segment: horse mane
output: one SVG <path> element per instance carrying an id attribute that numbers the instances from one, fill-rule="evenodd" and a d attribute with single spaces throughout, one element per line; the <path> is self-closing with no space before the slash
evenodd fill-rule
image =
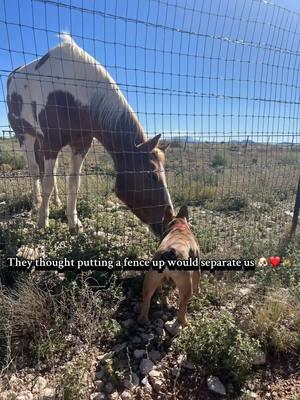
<path id="1" fill-rule="evenodd" d="M 84 65 L 85 63 L 90 64 L 97 70 L 97 81 L 88 84 L 96 88 L 96 90 L 91 100 L 90 107 L 92 119 L 101 130 L 103 132 L 108 132 L 111 134 L 121 134 L 125 135 L 123 143 L 138 144 L 145 142 L 146 138 L 144 131 L 135 113 L 127 101 L 117 84 L 106 69 L 93 57 L 77 45 L 69 33 L 63 31 L 59 36 L 61 40 L 60 48 L 69 51 L 70 58 Z"/>

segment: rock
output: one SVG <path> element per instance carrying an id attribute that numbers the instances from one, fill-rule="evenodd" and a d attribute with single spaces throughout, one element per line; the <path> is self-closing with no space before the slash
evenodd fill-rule
<path id="1" fill-rule="evenodd" d="M 163 379 L 163 375 L 162 372 L 155 369 L 154 369 L 150 371 L 149 374 L 150 379 Z"/>
<path id="2" fill-rule="evenodd" d="M 185 360 L 183 362 L 182 360 L 181 367 L 189 370 L 194 370 L 196 369 L 195 365 L 192 362 Z"/>
<path id="3" fill-rule="evenodd" d="M 180 375 L 181 368 L 173 367 L 171 370 L 171 372 L 172 376 L 177 377 Z"/>
<path id="4" fill-rule="evenodd" d="M 154 334 L 152 333 L 141 333 L 141 335 L 140 335 L 144 341 L 150 341 L 154 339 Z"/>
<path id="5" fill-rule="evenodd" d="M 161 319 L 159 318 L 157 319 L 156 319 L 154 323 L 157 327 L 161 327 L 162 328 L 163 327 L 165 322 Z"/>
<path id="6" fill-rule="evenodd" d="M 138 344 L 142 342 L 142 339 L 138 336 L 134 336 L 131 341 L 131 343 L 136 344 Z"/>
<path id="7" fill-rule="evenodd" d="M 259 366 L 267 364 L 266 363 L 266 357 L 265 353 L 260 350 L 258 351 L 257 352 L 255 356 L 252 364 L 255 366 Z"/>
<path id="8" fill-rule="evenodd" d="M 33 400 L 33 394 L 29 391 L 25 390 L 27 391 L 23 391 L 18 394 L 15 398 L 15 400 Z"/>
<path id="9" fill-rule="evenodd" d="M 149 382 L 147 377 L 144 377 L 141 382 L 142 385 L 145 386 L 145 389 L 151 391 L 152 391 L 152 388 Z"/>
<path id="10" fill-rule="evenodd" d="M 113 347 L 112 351 L 116 352 L 114 353 L 118 353 L 120 352 L 124 349 L 126 348 L 127 344 L 128 343 L 121 343 L 123 344 L 118 344 Z"/>
<path id="11" fill-rule="evenodd" d="M 156 329 L 157 335 L 161 337 L 163 340 L 166 336 L 166 333 L 164 329 L 162 328 L 164 327 L 157 327 Z"/>
<path id="12" fill-rule="evenodd" d="M 218 377 L 213 376 L 209 376 L 207 379 L 207 385 L 209 390 L 215 393 L 222 395 L 226 395 L 226 391 L 225 387 Z"/>
<path id="13" fill-rule="evenodd" d="M 120 398 L 119 393 L 116 391 L 114 392 L 110 394 L 109 393 L 108 399 L 111 400 L 119 400 Z"/>
<path id="14" fill-rule="evenodd" d="M 100 392 L 103 388 L 104 384 L 102 380 L 97 380 L 94 382 L 94 386 L 97 392 Z"/>
<path id="15" fill-rule="evenodd" d="M 56 396 L 56 392 L 54 388 L 52 388 L 48 387 L 50 388 L 45 388 L 42 393 L 41 398 L 41 400 L 55 400 Z"/>
<path id="16" fill-rule="evenodd" d="M 128 390 L 124 390 L 121 394 L 121 396 L 122 400 L 131 400 L 133 398 L 131 392 Z"/>
<path id="17" fill-rule="evenodd" d="M 110 200 L 108 200 L 107 199 L 106 204 L 109 208 L 116 208 L 117 206 L 117 204 L 116 204 Z"/>
<path id="18" fill-rule="evenodd" d="M 179 323 L 177 319 L 174 320 L 165 322 L 164 326 L 165 328 L 168 332 L 170 334 L 173 336 L 177 335 L 178 334 L 182 331 L 182 327 Z"/>
<path id="19" fill-rule="evenodd" d="M 104 388 L 105 392 L 109 394 L 113 392 L 114 388 L 111 382 L 108 382 L 105 386 Z"/>
<path id="20" fill-rule="evenodd" d="M 96 380 L 99 380 L 103 378 L 105 371 L 103 367 L 101 370 L 100 370 L 95 373 Z"/>
<path id="21" fill-rule="evenodd" d="M 243 287 L 245 288 L 240 288 L 240 289 L 239 291 L 242 296 L 245 296 L 251 293 L 251 288 L 247 287 Z"/>
<path id="22" fill-rule="evenodd" d="M 156 350 L 151 350 L 149 353 L 149 357 L 153 362 L 158 361 L 162 358 L 162 356 L 160 352 Z"/>
<path id="23" fill-rule="evenodd" d="M 13 391 L 7 390 L 1 393 L 0 394 L 0 400 L 10 400 L 15 399 L 15 392 Z"/>
<path id="24" fill-rule="evenodd" d="M 103 240 L 107 237 L 106 236 L 105 232 L 101 231 L 96 231 L 94 232 L 93 233 L 93 237 L 97 239 Z"/>
<path id="25" fill-rule="evenodd" d="M 132 389 L 138 385 L 139 385 L 139 378 L 137 374 L 133 373 L 132 373 L 130 378 L 126 379 L 124 379 L 123 384 L 126 389 Z"/>
<path id="26" fill-rule="evenodd" d="M 154 365 L 152 361 L 148 359 L 142 359 L 142 360 L 139 367 L 140 371 L 142 375 L 147 375 L 154 367 Z"/>
<path id="27" fill-rule="evenodd" d="M 128 328 L 132 327 L 135 323 L 136 322 L 132 319 L 129 319 L 122 321 L 122 325 L 126 328 L 128 329 Z"/>
<path id="28" fill-rule="evenodd" d="M 147 354 L 145 350 L 141 349 L 137 349 L 133 351 L 135 352 L 133 353 L 135 358 L 137 359 L 141 358 L 145 355 Z"/>
<path id="29" fill-rule="evenodd" d="M 105 394 L 103 393 L 99 393 L 95 392 L 96 393 L 92 393 L 90 396 L 90 400 L 105 400 Z"/>
<path id="30" fill-rule="evenodd" d="M 40 376 L 36 379 L 36 381 L 33 388 L 33 392 L 38 393 L 39 393 L 44 389 L 46 388 L 47 384 L 47 380 L 44 378 Z"/>
<path id="31" fill-rule="evenodd" d="M 158 379 L 154 379 L 153 381 L 152 379 L 152 385 L 153 389 L 157 392 L 159 392 L 163 389 L 164 385 L 164 382 L 162 380 Z"/>
<path id="32" fill-rule="evenodd" d="M 107 352 L 109 353 L 105 353 L 99 356 L 98 359 L 101 362 L 107 361 L 108 359 L 112 358 L 114 353 L 112 352 Z"/>

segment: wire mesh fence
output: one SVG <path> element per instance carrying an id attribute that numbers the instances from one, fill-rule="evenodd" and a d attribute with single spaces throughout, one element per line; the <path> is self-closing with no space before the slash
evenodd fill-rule
<path id="1" fill-rule="evenodd" d="M 299 14 L 265 1 L 255 0 L 230 0 L 210 2 L 191 0 L 102 1 L 4 0 L 1 4 L 0 33 L 2 38 L 0 52 L 1 93 L 0 108 L 2 134 L 0 143 L 1 249 L 2 264 L 7 265 L 7 257 L 19 256 L 32 258 L 42 255 L 48 258 L 117 258 L 129 254 L 135 257 L 150 257 L 156 245 L 155 237 L 146 229 L 149 224 L 157 234 L 165 204 L 189 205 L 194 229 L 206 257 L 255 257 L 271 254 L 281 233 L 290 224 L 300 167 L 299 103 Z M 32 196 L 38 204 L 54 185 L 53 176 L 57 179 L 57 189 L 51 197 L 49 227 L 42 230 L 48 222 L 46 203 L 36 212 L 33 208 Z M 85 233 L 70 235 L 67 224 L 75 231 L 79 230 L 78 216 L 82 222 Z M 77 188 L 77 175 L 81 176 L 77 215 L 75 208 Z M 75 43 L 67 36 L 58 36 L 65 30 L 69 31 Z M 80 171 L 81 160 L 90 146 L 89 151 Z M 67 177 L 71 169 L 71 183 L 68 190 Z M 42 183 L 40 195 L 37 182 L 40 175 Z M 159 144 L 152 138 L 161 133 Z M 59 152 L 58 166 L 53 164 Z M 167 142 L 171 147 L 162 150 Z"/>

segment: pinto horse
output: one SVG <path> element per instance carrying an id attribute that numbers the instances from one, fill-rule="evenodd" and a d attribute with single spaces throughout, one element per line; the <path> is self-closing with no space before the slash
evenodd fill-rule
<path id="1" fill-rule="evenodd" d="M 115 193 L 144 223 L 149 224 L 155 233 L 159 234 L 164 210 L 166 205 L 173 207 L 167 186 L 164 166 L 165 160 L 164 153 L 166 146 L 159 143 L 160 135 L 147 139 L 141 124 L 116 83 L 102 65 L 76 44 L 69 34 L 63 32 L 61 36 L 61 43 L 40 58 L 15 70 L 9 75 L 7 86 L 8 119 L 27 158 L 30 175 L 33 181 L 34 204 L 39 210 L 39 228 L 48 227 L 50 197 L 54 188 L 55 202 L 59 205 L 56 177 L 59 152 L 68 144 L 71 148 L 71 169 L 68 183 L 66 212 L 70 230 L 77 232 L 83 227 L 77 215 L 77 200 L 80 183 L 80 174 L 82 165 L 94 138 L 99 140 L 112 157 L 116 174 Z"/>

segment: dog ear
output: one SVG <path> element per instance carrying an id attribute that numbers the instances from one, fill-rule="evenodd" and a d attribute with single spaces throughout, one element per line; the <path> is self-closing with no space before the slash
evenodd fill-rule
<path id="1" fill-rule="evenodd" d="M 169 205 L 167 206 L 166 207 L 164 213 L 163 222 L 164 224 L 168 224 L 174 217 L 174 215 L 172 207 Z"/>
<path id="2" fill-rule="evenodd" d="M 188 210 L 187 205 L 186 207 L 185 205 L 181 207 L 178 213 L 176 218 L 186 218 L 187 222 L 189 219 Z"/>

